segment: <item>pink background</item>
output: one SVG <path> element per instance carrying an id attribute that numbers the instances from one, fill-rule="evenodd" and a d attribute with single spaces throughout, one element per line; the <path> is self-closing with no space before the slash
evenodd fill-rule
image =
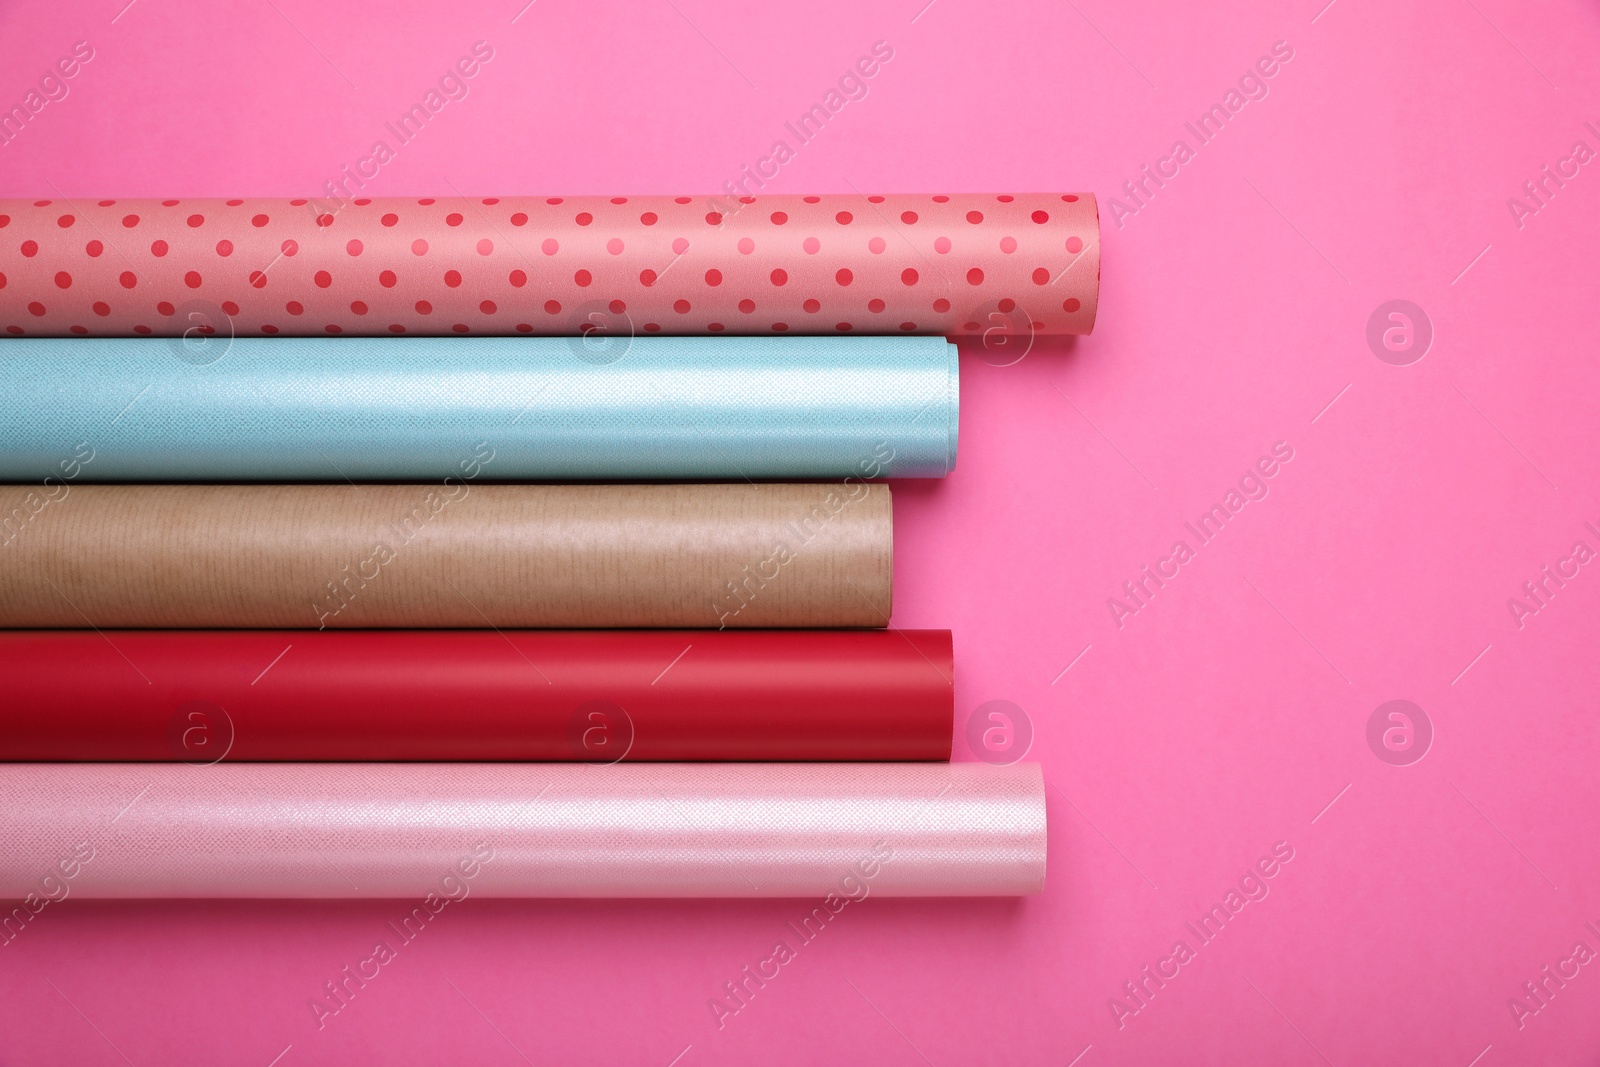
<path id="1" fill-rule="evenodd" d="M 1600 220 L 1600 164 L 1588 164 L 1519 228 L 1506 200 L 1600 124 L 1594 7 L 1487 0 L 1185 5 L 911 3 L 737 4 L 705 0 L 359 5 L 114 1 L 5 6 L 0 100 L 9 104 L 81 38 L 97 55 L 0 155 L 0 194 L 35 196 L 313 195 L 479 38 L 496 57 L 371 184 L 373 194 L 711 192 L 758 157 L 878 39 L 895 57 L 779 175 L 776 192 L 1093 190 L 1104 198 L 1104 289 L 1097 333 L 1002 367 L 966 361 L 960 467 L 946 482 L 899 485 L 897 624 L 956 630 L 959 728 L 982 701 L 1009 698 L 1031 717 L 1050 788 L 1051 876 L 1037 899 L 854 904 L 719 1031 L 706 1002 L 789 931 L 808 903 L 524 903 L 471 899 L 447 911 L 319 1032 L 306 1001 L 385 933 L 393 903 L 54 904 L 0 955 L 0 1063 L 654 1063 L 658 1064 L 1486 1064 L 1591 1062 L 1600 1038 L 1600 965 L 1588 964 L 1519 1028 L 1507 1001 L 1600 927 L 1595 667 L 1600 571 L 1592 562 L 1519 630 L 1506 600 L 1600 525 L 1593 238 Z M 1107 602 L 1280 439 L 1295 458 L 1121 630 Z M 1278 840 L 1295 850 L 1270 887 L 1120 1028 L 1107 1002 L 1172 946 Z M 1226 128 L 1118 229 L 1108 197 L 1159 157 L 1279 39 L 1295 54 Z M 1381 762 L 1365 740 L 1373 709 L 1398 697 L 1420 704 L 1437 732 L 1426 758 L 1406 767 Z M 1393 297 L 1419 303 L 1437 332 L 1421 362 L 1391 367 L 1367 348 L 1367 317 Z"/>

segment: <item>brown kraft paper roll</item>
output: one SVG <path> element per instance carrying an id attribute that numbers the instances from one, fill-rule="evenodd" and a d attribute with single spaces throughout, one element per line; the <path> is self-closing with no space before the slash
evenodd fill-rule
<path id="1" fill-rule="evenodd" d="M 869 483 L 562 486 L 477 486 L 454 479 L 445 484 L 256 486 L 210 485 L 59 486 L 55 496 L 35 486 L 0 486 L 0 626 L 11 628 L 93 628 L 876 627 L 888 624 L 892 583 L 892 513 L 889 487 Z"/>

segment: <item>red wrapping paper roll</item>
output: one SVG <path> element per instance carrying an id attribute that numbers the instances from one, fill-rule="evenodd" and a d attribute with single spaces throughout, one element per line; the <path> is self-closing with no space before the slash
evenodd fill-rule
<path id="1" fill-rule="evenodd" d="M 0 761 L 458 761 L 835 761 L 948 760 L 951 749 L 953 701 L 950 631 L 325 631 L 0 631 L 0 674 L 7 682 L 0 708 Z"/>
<path id="2" fill-rule="evenodd" d="M 1089 333 L 1096 317 L 1100 228 L 1093 194 L 1026 194 L 765 196 L 734 199 L 679 196 L 308 200 L 0 200 L 0 329 L 13 336 L 259 334 L 574 334 L 595 329 L 618 334 L 919 333 L 961 335 Z"/>

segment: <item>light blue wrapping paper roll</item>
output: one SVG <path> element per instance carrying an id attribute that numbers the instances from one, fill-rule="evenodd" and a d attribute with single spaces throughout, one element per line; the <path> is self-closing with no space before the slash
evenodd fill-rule
<path id="1" fill-rule="evenodd" d="M 0 341 L 0 481 L 320 481 L 460 478 L 550 480 L 941 477 L 955 466 L 959 372 L 955 346 L 937 337 L 673 338 L 590 341 L 577 338 L 212 338 L 193 345 L 177 339 L 36 339 Z"/>

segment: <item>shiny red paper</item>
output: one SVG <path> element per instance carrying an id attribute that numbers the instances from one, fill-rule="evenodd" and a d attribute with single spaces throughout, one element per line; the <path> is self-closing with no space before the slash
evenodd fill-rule
<path id="1" fill-rule="evenodd" d="M 8 680 L 0 711 L 0 761 L 503 761 L 847 761 L 948 760 L 952 748 L 952 639 L 949 631 L 325 631 L 0 631 L 0 675 Z"/>

